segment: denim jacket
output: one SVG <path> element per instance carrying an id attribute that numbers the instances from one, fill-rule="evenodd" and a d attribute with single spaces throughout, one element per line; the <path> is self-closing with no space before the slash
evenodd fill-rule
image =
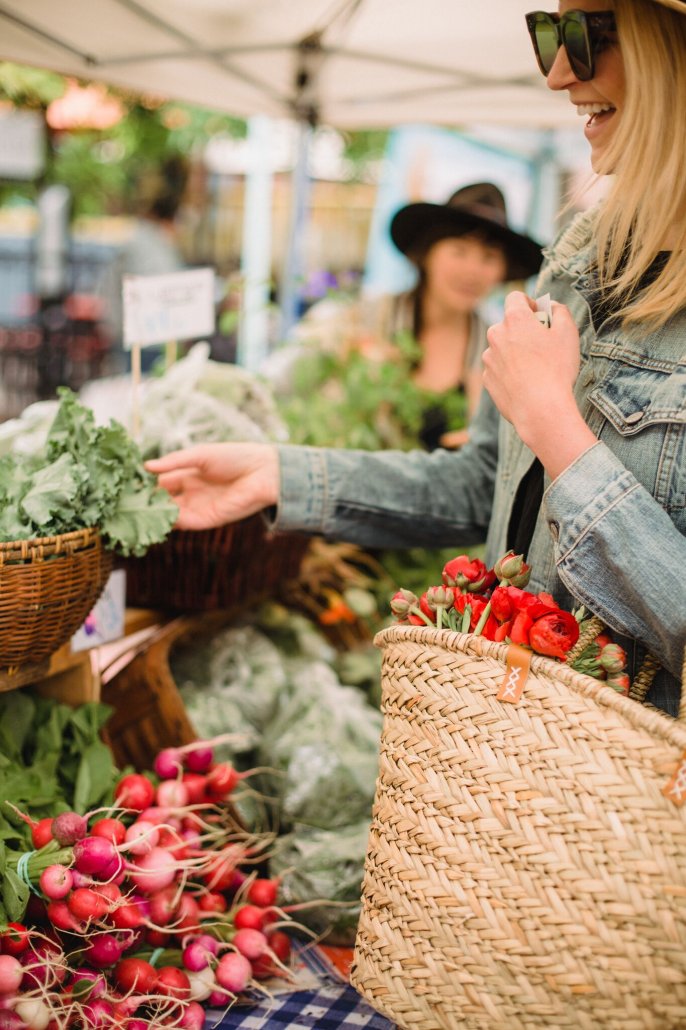
<path id="1" fill-rule="evenodd" d="M 635 674 L 647 650 L 663 664 L 647 700 L 676 715 L 686 630 L 686 309 L 658 330 L 632 336 L 612 321 L 594 329 L 587 298 L 592 287 L 594 212 L 581 214 L 548 250 L 536 290 L 568 306 L 580 331 L 581 366 L 575 390 L 579 409 L 598 440 L 552 482 L 546 477 L 543 502 L 527 558 L 534 570 L 529 590 L 547 590 L 566 609 L 581 603 L 600 617 L 627 651 L 630 675 Z M 372 547 L 471 546 L 486 539 L 486 561 L 491 564 L 506 551 L 509 521 L 517 489 L 534 458 L 485 393 L 470 430 L 470 441 L 460 452 L 367 452 L 284 446 L 280 448 L 281 492 L 274 527 L 319 534 Z"/>

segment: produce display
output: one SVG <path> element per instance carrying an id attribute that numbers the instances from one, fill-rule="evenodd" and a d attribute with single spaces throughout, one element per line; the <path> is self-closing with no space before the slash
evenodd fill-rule
<path id="1" fill-rule="evenodd" d="M 236 818 L 231 802 L 244 778 L 230 763 L 215 760 L 211 740 L 159 752 L 150 773 L 117 772 L 98 733 L 108 713 L 104 706 L 86 705 L 76 709 L 16 692 L 2 699 L 3 756 L 0 771 L 4 796 L 14 799 L 0 804 L 0 1027 L 4 1030 L 54 1030 L 114 1026 L 137 1030 L 162 1026 L 198 1030 L 205 1025 L 205 1006 L 224 1009 L 249 988 L 269 991 L 264 982 L 275 976 L 287 977 L 292 931 L 299 926 L 282 906 L 279 879 L 261 875 L 272 836 L 249 833 Z"/>

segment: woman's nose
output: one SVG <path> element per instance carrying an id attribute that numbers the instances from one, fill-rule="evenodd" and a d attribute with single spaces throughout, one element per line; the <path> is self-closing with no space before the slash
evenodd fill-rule
<path id="1" fill-rule="evenodd" d="M 558 50 L 555 60 L 548 74 L 546 79 L 548 87 L 553 90 L 562 90 L 567 88 L 579 81 L 573 71 L 571 67 L 565 47 L 561 45 Z"/>

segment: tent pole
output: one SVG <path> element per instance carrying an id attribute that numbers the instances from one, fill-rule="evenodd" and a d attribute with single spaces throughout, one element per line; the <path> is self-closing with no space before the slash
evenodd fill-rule
<path id="1" fill-rule="evenodd" d="M 309 166 L 310 145 L 313 131 L 309 123 L 299 120 L 298 127 L 296 159 L 292 175 L 291 207 L 286 251 L 279 297 L 280 312 L 278 344 L 284 341 L 299 317 L 299 307 L 300 289 L 305 270 L 305 229 L 310 189 Z"/>
<path id="2" fill-rule="evenodd" d="M 271 274 L 272 175 L 270 154 L 273 126 L 270 118 L 260 115 L 250 119 L 248 128 L 249 150 L 249 165 L 246 172 L 241 267 L 243 285 L 238 333 L 237 363 L 252 371 L 256 371 L 267 356 L 269 347 L 269 297 Z"/>

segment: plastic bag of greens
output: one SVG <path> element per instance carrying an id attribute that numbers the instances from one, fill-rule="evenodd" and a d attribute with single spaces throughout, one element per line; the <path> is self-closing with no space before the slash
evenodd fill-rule
<path id="1" fill-rule="evenodd" d="M 358 690 L 340 684 L 334 671 L 325 662 L 286 660 L 287 673 L 292 686 L 292 694 L 266 728 L 258 753 L 260 764 L 276 769 L 281 774 L 274 777 L 269 790 L 281 798 L 281 817 L 284 825 L 303 823 L 327 829 L 344 826 L 370 816 L 378 765 L 378 751 L 382 716 L 368 704 Z"/>
<path id="2" fill-rule="evenodd" d="M 281 654 L 266 636 L 250 625 L 227 629 L 200 643 L 196 640 L 174 650 L 170 657 L 170 669 L 177 684 L 192 723 L 201 738 L 208 738 L 229 732 L 243 735 L 241 748 L 227 749 L 226 745 L 221 746 L 222 757 L 228 757 L 254 749 L 260 741 L 263 729 L 274 715 L 287 682 Z"/>
<path id="3" fill-rule="evenodd" d="M 277 877 L 284 873 L 280 893 L 284 905 L 321 900 L 322 904 L 298 912 L 297 919 L 318 934 L 325 934 L 331 943 L 352 944 L 360 912 L 361 883 L 369 829 L 369 818 L 335 830 L 323 830 L 305 826 L 297 826 L 294 831 L 276 840 L 270 866 L 270 874 Z M 326 901 L 346 904 L 342 906 L 327 905 Z"/>

